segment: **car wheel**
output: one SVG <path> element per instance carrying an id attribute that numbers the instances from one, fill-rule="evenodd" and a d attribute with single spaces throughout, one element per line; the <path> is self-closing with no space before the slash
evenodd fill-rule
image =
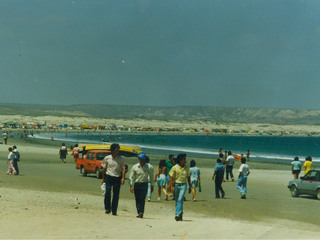
<path id="1" fill-rule="evenodd" d="M 100 168 L 96 168 L 96 173 L 95 171 L 96 174 L 96 176 L 99 180 L 101 177 L 101 173 L 99 169 Z"/>
<path id="2" fill-rule="evenodd" d="M 80 169 L 80 174 L 83 176 L 87 176 L 87 172 L 85 171 L 83 166 L 81 166 Z"/>
<path id="3" fill-rule="evenodd" d="M 316 195 L 318 200 L 320 200 L 320 189 L 317 189 L 317 195 Z"/>
<path id="4" fill-rule="evenodd" d="M 291 190 L 291 193 L 292 197 L 298 197 L 299 195 L 299 193 L 297 187 L 294 185 L 293 185 L 290 190 Z"/>

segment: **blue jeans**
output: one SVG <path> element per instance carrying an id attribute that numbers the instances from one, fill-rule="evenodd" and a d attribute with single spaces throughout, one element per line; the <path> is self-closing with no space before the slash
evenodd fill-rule
<path id="1" fill-rule="evenodd" d="M 186 193 L 187 185 L 186 183 L 183 184 L 175 183 L 174 191 L 175 193 L 175 199 L 176 203 L 175 212 L 175 216 L 181 216 L 183 213 L 183 201 L 185 193 Z"/>
<path id="2" fill-rule="evenodd" d="M 246 186 L 247 182 L 247 175 L 243 175 L 243 174 L 238 178 L 237 187 L 238 189 L 241 194 L 245 194 L 245 195 L 247 194 L 247 190 Z"/>
<path id="3" fill-rule="evenodd" d="M 151 199 L 152 192 L 151 191 L 151 183 L 148 183 L 148 199 Z"/>

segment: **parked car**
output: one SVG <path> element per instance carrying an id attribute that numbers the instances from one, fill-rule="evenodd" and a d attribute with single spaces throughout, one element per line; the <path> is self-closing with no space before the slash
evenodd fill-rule
<path id="1" fill-rule="evenodd" d="M 300 195 L 313 195 L 317 197 L 320 201 L 320 170 L 310 170 L 307 174 L 299 179 L 293 180 L 289 182 L 288 187 L 290 189 L 292 197 L 297 197 Z"/>
<path id="2" fill-rule="evenodd" d="M 103 169 L 101 165 L 103 160 L 107 155 L 111 154 L 110 149 L 110 145 L 93 145 L 79 144 L 80 150 L 82 157 L 76 158 L 76 168 L 80 170 L 80 174 L 83 176 L 87 176 L 87 174 L 92 173 L 96 174 L 97 179 L 102 177 L 102 169 Z M 134 146 L 120 146 L 119 154 L 128 157 L 136 157 L 141 151 L 140 147 Z M 126 174 L 128 171 L 128 166 L 126 162 L 125 164 Z"/>
<path id="3" fill-rule="evenodd" d="M 134 146 L 120 145 L 120 149 L 119 154 L 126 157 L 135 157 L 141 152 L 141 148 L 137 146 Z M 79 146 L 80 152 L 85 152 L 85 153 L 90 150 L 105 150 L 110 151 L 110 144 L 97 145 L 95 144 L 81 144 L 80 142 Z"/>
<path id="4" fill-rule="evenodd" d="M 87 176 L 88 173 L 95 173 L 97 178 L 101 178 L 102 174 L 102 169 L 103 169 L 101 165 L 103 160 L 106 156 L 110 154 L 110 151 L 102 150 L 90 150 L 82 157 L 84 158 L 78 158 L 76 161 L 76 168 L 80 168 L 80 174 L 83 176 Z"/>

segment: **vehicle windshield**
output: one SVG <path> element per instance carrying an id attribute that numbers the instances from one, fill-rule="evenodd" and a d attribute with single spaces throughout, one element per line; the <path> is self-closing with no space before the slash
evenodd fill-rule
<path id="1" fill-rule="evenodd" d="M 308 180 L 319 181 L 320 179 L 320 173 L 319 175 L 317 171 L 309 171 L 303 178 L 304 180 Z"/>
<path id="2" fill-rule="evenodd" d="M 97 153 L 96 156 L 96 160 L 103 160 L 106 156 L 110 154 L 111 153 Z"/>

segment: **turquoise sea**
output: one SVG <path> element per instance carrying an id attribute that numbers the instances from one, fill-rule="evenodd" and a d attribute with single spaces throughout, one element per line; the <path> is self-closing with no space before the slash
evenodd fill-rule
<path id="1" fill-rule="evenodd" d="M 286 136 L 242 136 L 220 135 L 191 135 L 159 134 L 117 133 L 90 133 L 84 132 L 82 133 L 37 133 L 30 136 L 39 139 L 51 139 L 52 137 L 56 140 L 64 141 L 69 144 L 82 143 L 104 143 L 106 144 L 116 142 L 125 145 L 139 145 L 146 153 L 154 153 L 175 154 L 183 152 L 191 156 L 203 156 L 217 158 L 219 148 L 230 151 L 234 154 L 245 154 L 249 148 L 251 154 L 250 156 L 252 160 L 271 161 L 292 161 L 295 156 L 299 156 L 300 160 L 304 160 L 307 156 L 311 155 L 314 161 L 320 162 L 320 137 Z"/>

